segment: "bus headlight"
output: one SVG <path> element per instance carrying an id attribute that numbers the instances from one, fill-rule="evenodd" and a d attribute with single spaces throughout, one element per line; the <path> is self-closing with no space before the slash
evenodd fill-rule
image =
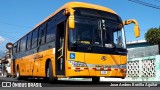
<path id="1" fill-rule="evenodd" d="M 127 68 L 127 65 L 125 64 L 121 65 L 120 64 L 119 68 Z"/>
<path id="2" fill-rule="evenodd" d="M 68 62 L 72 65 L 70 66 L 77 67 L 86 67 L 87 66 L 86 63 L 77 61 L 69 60 Z"/>
<path id="3" fill-rule="evenodd" d="M 126 73 L 127 69 L 127 65 L 125 63 L 124 65 L 120 65 L 120 67 L 119 67 L 122 73 Z"/>

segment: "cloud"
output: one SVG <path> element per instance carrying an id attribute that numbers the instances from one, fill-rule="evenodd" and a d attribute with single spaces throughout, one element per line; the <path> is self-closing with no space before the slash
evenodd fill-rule
<path id="1" fill-rule="evenodd" d="M 5 40 L 1 35 L 0 38 L 0 44 L 4 42 Z"/>

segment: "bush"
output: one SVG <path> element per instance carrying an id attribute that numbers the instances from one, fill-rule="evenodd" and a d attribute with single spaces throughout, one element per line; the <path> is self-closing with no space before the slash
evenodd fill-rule
<path id="1" fill-rule="evenodd" d="M 145 37 L 146 41 L 147 41 L 153 45 L 158 45 L 156 44 L 160 45 L 160 27 L 158 28 L 153 28 L 149 29 L 145 35 Z"/>

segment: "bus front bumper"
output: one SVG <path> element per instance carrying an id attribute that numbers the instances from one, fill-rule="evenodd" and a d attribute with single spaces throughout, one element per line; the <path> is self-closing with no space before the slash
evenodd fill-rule
<path id="1" fill-rule="evenodd" d="M 73 67 L 75 68 L 71 67 L 68 67 L 68 69 L 66 73 L 66 76 L 69 77 L 116 77 L 120 78 L 118 77 L 122 78 L 126 77 L 126 69 L 122 68 L 87 68 L 83 67 L 85 68 L 81 67 Z"/>

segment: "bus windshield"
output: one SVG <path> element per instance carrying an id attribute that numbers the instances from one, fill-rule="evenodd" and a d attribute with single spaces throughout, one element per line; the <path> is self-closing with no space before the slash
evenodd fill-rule
<path id="1" fill-rule="evenodd" d="M 118 27 L 121 23 L 122 22 L 115 19 L 118 17 L 113 17 L 109 19 L 110 18 L 104 18 L 108 16 L 101 17 L 103 16 L 97 16 L 99 17 L 92 15 L 88 15 L 87 13 L 87 16 L 79 15 L 75 16 L 75 29 L 73 30 L 69 30 L 69 41 L 70 47 L 73 47 L 73 49 L 72 51 L 78 50 L 79 52 L 78 48 L 82 48 L 80 49 L 85 52 L 86 51 L 95 51 L 91 49 L 93 49 L 97 47 L 97 50 L 99 48 L 113 49 L 117 48 L 121 49 L 121 50 L 126 48 L 125 43 L 124 29 Z M 85 49 L 86 47 L 86 50 L 82 50 Z"/>

